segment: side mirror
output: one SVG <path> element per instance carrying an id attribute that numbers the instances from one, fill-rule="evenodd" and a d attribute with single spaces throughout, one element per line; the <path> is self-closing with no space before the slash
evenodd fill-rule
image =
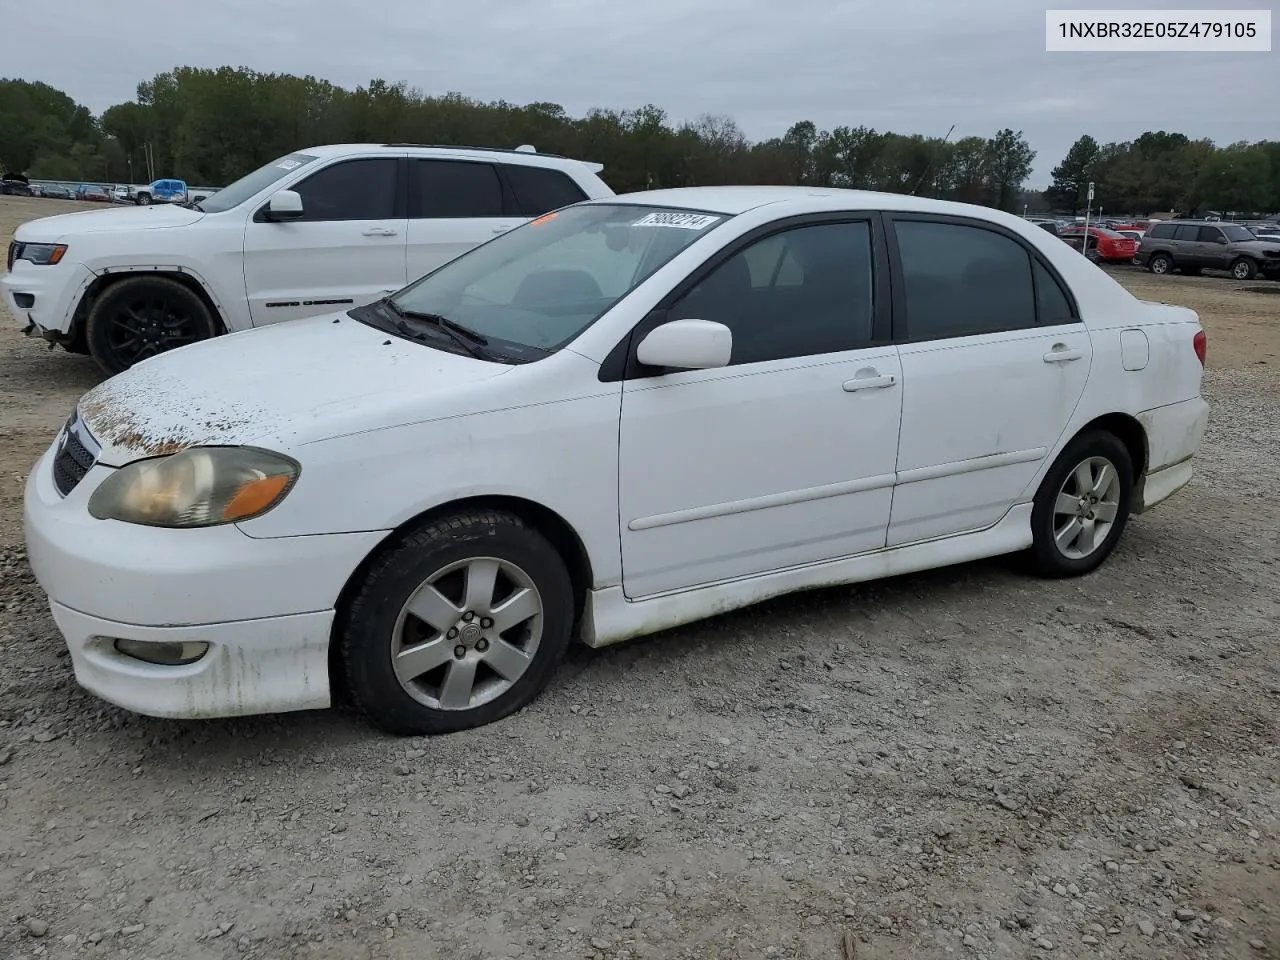
<path id="1" fill-rule="evenodd" d="M 707 369 L 728 366 L 732 350 L 732 333 L 728 327 L 719 323 L 697 319 L 682 319 L 666 323 L 651 331 L 639 344 L 636 355 L 640 362 L 649 366 L 685 369 Z"/>
<path id="2" fill-rule="evenodd" d="M 277 222 L 301 219 L 303 215 L 302 197 L 295 191 L 285 189 L 277 192 L 271 196 L 264 217 L 267 221 Z"/>

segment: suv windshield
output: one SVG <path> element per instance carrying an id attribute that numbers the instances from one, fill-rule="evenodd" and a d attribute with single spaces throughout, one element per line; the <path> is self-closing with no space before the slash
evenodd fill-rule
<path id="1" fill-rule="evenodd" d="M 399 313 L 408 317 L 443 318 L 489 341 L 494 350 L 504 341 L 517 347 L 550 352 L 570 342 L 640 283 L 700 237 L 728 218 L 724 215 L 649 206 L 593 203 L 574 206 L 544 215 L 441 266 L 391 298 Z"/>
<path id="2" fill-rule="evenodd" d="M 1218 225 L 1226 236 L 1228 241 L 1232 242 L 1249 241 L 1257 239 L 1251 231 L 1244 227 L 1236 225 Z"/>
<path id="3" fill-rule="evenodd" d="M 277 159 L 237 180 L 203 200 L 198 205 L 200 210 L 209 213 L 223 212 L 237 206 L 300 167 L 315 160 L 316 156 L 298 153 L 294 153 Z"/>

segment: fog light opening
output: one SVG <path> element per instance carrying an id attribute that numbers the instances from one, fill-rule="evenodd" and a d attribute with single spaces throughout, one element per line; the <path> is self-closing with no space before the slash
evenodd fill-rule
<path id="1" fill-rule="evenodd" d="M 128 657 L 152 664 L 170 666 L 180 666 L 196 662 L 206 654 L 209 648 L 209 643 L 201 641 L 165 642 L 148 642 L 118 638 L 113 643 L 116 651 Z"/>

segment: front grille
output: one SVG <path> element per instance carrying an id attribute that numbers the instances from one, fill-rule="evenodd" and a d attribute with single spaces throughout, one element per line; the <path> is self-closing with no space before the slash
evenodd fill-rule
<path id="1" fill-rule="evenodd" d="M 55 485 L 62 496 L 67 496 L 81 481 L 94 464 L 96 457 L 83 442 L 77 430 L 73 429 L 74 417 L 64 430 L 63 438 L 53 461 L 53 477 Z"/>

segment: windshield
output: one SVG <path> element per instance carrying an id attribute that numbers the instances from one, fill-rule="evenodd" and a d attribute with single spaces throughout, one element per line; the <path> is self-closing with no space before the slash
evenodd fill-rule
<path id="1" fill-rule="evenodd" d="M 479 336 L 545 351 L 556 350 L 571 341 L 640 283 L 700 237 L 727 218 L 723 215 L 638 205 L 584 204 L 547 214 L 465 254 L 430 273 L 391 298 L 405 314 L 441 316 Z"/>
<path id="2" fill-rule="evenodd" d="M 300 167 L 315 160 L 316 156 L 298 153 L 294 153 L 277 159 L 237 180 L 198 203 L 201 210 L 208 213 L 215 213 L 225 211 L 237 206 Z"/>
<path id="3" fill-rule="evenodd" d="M 1230 242 L 1248 241 L 1257 239 L 1251 231 L 1244 227 L 1236 225 L 1220 225 L 1220 228 Z"/>

